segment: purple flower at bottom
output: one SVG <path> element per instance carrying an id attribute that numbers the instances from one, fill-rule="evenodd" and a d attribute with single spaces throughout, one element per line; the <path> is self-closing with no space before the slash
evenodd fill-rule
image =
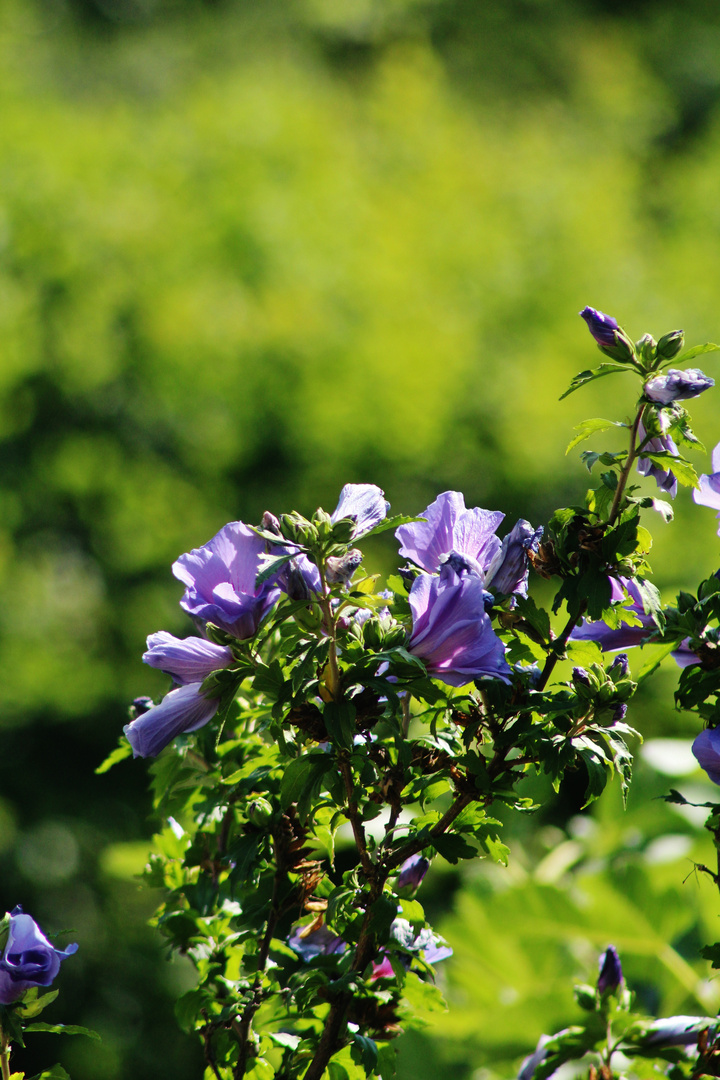
<path id="1" fill-rule="evenodd" d="M 674 499 L 677 493 L 678 482 L 671 470 L 665 469 L 651 461 L 649 457 L 640 456 L 637 462 L 637 470 L 640 475 L 647 476 L 654 478 L 659 489 L 664 491 Z M 641 421 L 638 427 L 638 446 L 642 447 L 641 453 L 645 452 L 654 453 L 668 453 L 672 456 L 677 457 L 678 453 L 677 447 L 673 439 L 668 434 L 662 434 L 647 440 L 647 433 Z M 663 423 L 662 414 L 659 422 Z"/>
<path id="2" fill-rule="evenodd" d="M 611 944 L 599 958 L 599 975 L 597 985 L 598 991 L 601 995 L 609 991 L 615 992 L 623 981 L 622 966 L 617 951 Z"/>
<path id="3" fill-rule="evenodd" d="M 10 915 L 8 938 L 0 963 L 0 1004 L 7 1005 L 15 1001 L 28 989 L 50 986 L 59 971 L 61 961 L 77 951 L 77 944 L 68 945 L 65 950 L 58 950 L 50 943 L 31 916 L 23 913 L 21 907 L 16 907 Z"/>
<path id="4" fill-rule="evenodd" d="M 213 671 L 230 666 L 235 662 L 232 651 L 226 647 L 218 645 L 199 637 L 180 639 L 164 630 L 147 636 L 147 650 L 143 656 L 143 661 L 150 666 L 169 674 L 178 685 L 186 685 L 193 682 L 201 682 Z"/>
<path id="5" fill-rule="evenodd" d="M 698 369 L 681 370 L 677 369 L 668 369 L 664 374 L 658 375 L 648 381 L 644 387 L 644 395 L 652 401 L 664 405 L 677 401 L 690 399 L 698 396 L 706 390 L 715 385 L 714 380 Z"/>
<path id="6" fill-rule="evenodd" d="M 200 626 L 212 622 L 233 636 L 241 640 L 254 636 L 262 619 L 275 604 L 281 593 L 273 583 L 267 582 L 256 589 L 256 578 L 262 568 L 262 558 L 265 552 L 265 541 L 242 522 L 231 522 L 223 527 L 208 543 L 179 557 L 173 565 L 173 574 L 187 587 L 179 604 Z"/>
<path id="7" fill-rule="evenodd" d="M 201 681 L 181 686 L 167 694 L 161 702 L 140 715 L 123 729 L 132 747 L 134 757 L 154 757 L 179 734 L 192 732 L 205 725 L 215 714 L 219 706 L 219 699 L 205 697 L 200 691 Z"/>
<path id="8" fill-rule="evenodd" d="M 494 631 L 485 610 L 483 585 L 478 577 L 466 574 L 461 577 L 446 563 L 438 576 L 422 574 L 416 578 L 409 595 L 414 628 L 407 646 L 410 652 L 424 661 L 430 675 L 452 686 L 463 686 L 477 678 L 487 676 L 509 682 L 511 670 L 505 659 L 505 647 Z"/>
<path id="9" fill-rule="evenodd" d="M 692 745 L 692 751 L 701 767 L 712 781 L 720 786 L 720 728 L 709 728 L 704 730 L 697 736 Z"/>
<path id="10" fill-rule="evenodd" d="M 645 613 L 640 592 L 632 579 L 620 578 L 619 581 L 629 595 L 631 603 L 625 608 L 639 620 L 639 624 L 622 623 L 617 629 L 609 627 L 603 620 L 590 621 L 585 620 L 571 632 L 570 640 L 585 640 L 596 641 L 603 651 L 621 650 L 639 645 L 657 628 L 651 616 Z M 618 580 L 610 578 L 613 585 Z"/>
<path id="11" fill-rule="evenodd" d="M 693 498 L 696 504 L 706 506 L 718 511 L 718 517 L 720 521 L 720 442 L 715 447 L 712 454 L 712 461 L 713 473 L 700 475 L 698 482 L 698 487 L 693 490 Z M 720 535 L 720 527 L 718 527 L 718 535 Z"/>

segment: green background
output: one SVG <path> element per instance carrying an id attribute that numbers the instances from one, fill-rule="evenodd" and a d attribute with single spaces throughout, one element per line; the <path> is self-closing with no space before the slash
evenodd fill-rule
<path id="1" fill-rule="evenodd" d="M 116 742 L 132 697 L 164 692 L 167 680 L 139 662 L 148 632 L 190 632 L 169 567 L 177 555 L 208 540 L 228 519 L 257 520 L 263 510 L 331 508 L 346 481 L 378 482 L 398 512 L 418 512 L 442 489 L 460 488 L 468 502 L 543 523 L 555 505 L 580 499 L 587 481 L 576 453 L 562 457 L 574 425 L 587 416 L 622 418 L 634 403 L 629 379 L 606 380 L 558 404 L 571 375 L 599 359 L 578 312 L 587 303 L 614 314 L 634 337 L 685 327 L 689 345 L 720 337 L 720 10 L 708 3 L 529 0 L 44 0 L 4 0 L 0 25 L 0 908 L 22 903 L 47 929 L 73 928 L 81 950 L 62 970 L 62 996 L 46 1017 L 98 1028 L 104 1043 L 38 1036 L 20 1064 L 30 1072 L 59 1057 L 76 1080 L 184 1080 L 202 1075 L 199 1051 L 175 1026 L 171 1003 L 192 976 L 182 963 L 168 963 L 146 921 L 157 899 L 135 886 L 153 829 L 143 763 L 127 761 L 102 778 L 92 772 Z M 509 1075 L 543 1030 L 572 1020 L 571 977 L 592 978 L 598 951 L 614 940 L 645 1006 L 666 1013 L 716 1011 L 720 993 L 696 958 L 699 941 L 711 939 L 720 905 L 707 884 L 689 878 L 693 857 L 708 858 L 698 823 L 650 799 L 681 782 L 645 765 L 625 816 L 615 790 L 592 815 L 581 813 L 582 777 L 555 796 L 538 783 L 539 817 L 509 824 L 514 850 L 510 869 L 434 867 L 422 895 L 457 952 L 440 975 L 454 1008 L 403 1044 L 401 1076 L 428 1079 L 451 1067 L 457 1080 Z M 667 598 L 717 568 L 715 518 L 680 491 L 675 525 L 656 524 L 656 579 Z M 670 706 L 675 674 L 671 664 L 640 702 L 633 719 L 647 737 L 691 739 L 697 726 Z M 691 409 L 708 449 L 720 438 L 717 397 L 710 392 Z M 394 566 L 394 542 L 386 537 L 368 552 L 378 570 Z"/>

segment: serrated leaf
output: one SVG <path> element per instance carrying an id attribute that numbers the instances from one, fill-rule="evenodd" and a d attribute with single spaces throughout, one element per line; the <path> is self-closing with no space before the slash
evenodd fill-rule
<path id="1" fill-rule="evenodd" d="M 697 357 L 711 352 L 720 350 L 720 346 L 713 343 L 706 343 L 701 345 L 695 346 L 677 356 L 667 363 L 684 363 Z"/>
<path id="2" fill-rule="evenodd" d="M 670 470 L 680 483 L 686 486 L 697 487 L 698 477 L 694 467 L 684 459 L 673 455 L 668 452 L 656 453 L 648 453 L 640 450 L 640 457 L 649 459 L 663 470 Z"/>
<path id="3" fill-rule="evenodd" d="M 589 382 L 612 374 L 625 372 L 629 370 L 627 367 L 612 363 L 602 363 L 598 367 L 591 369 L 587 369 L 577 374 L 571 381 L 569 388 L 560 396 L 559 400 L 562 400 L 579 388 Z"/>
<path id="4" fill-rule="evenodd" d="M 601 418 L 594 418 L 583 421 L 581 424 L 575 426 L 574 430 L 576 430 L 580 433 L 572 439 L 565 452 L 566 455 L 576 446 L 596 432 L 602 431 L 614 426 L 624 428 L 628 425 L 618 421 L 612 421 Z"/>

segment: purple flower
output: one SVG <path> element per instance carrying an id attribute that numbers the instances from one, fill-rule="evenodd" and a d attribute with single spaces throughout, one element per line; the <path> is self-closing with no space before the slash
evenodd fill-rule
<path id="1" fill-rule="evenodd" d="M 169 674 L 178 685 L 201 682 L 213 671 L 230 666 L 234 663 L 234 657 L 230 649 L 198 637 L 180 639 L 167 632 L 161 631 L 150 635 L 147 639 L 147 650 L 143 656 L 143 661 L 150 666 Z"/>
<path id="2" fill-rule="evenodd" d="M 601 995 L 609 991 L 615 992 L 623 981 L 623 976 L 621 964 L 618 954 L 614 946 L 610 945 L 599 959 L 599 974 L 597 986 L 598 991 Z"/>
<path id="3" fill-rule="evenodd" d="M 262 557 L 265 552 L 265 541 L 242 522 L 231 522 L 225 526 L 205 545 L 179 557 L 172 567 L 175 576 L 187 586 L 180 603 L 184 610 L 200 625 L 211 622 L 240 640 L 251 637 L 255 634 L 262 619 L 277 601 L 280 592 L 273 583 L 267 582 L 256 589 L 256 578 L 262 567 Z"/>
<path id="4" fill-rule="evenodd" d="M 437 963 L 452 956 L 453 950 L 429 927 L 425 927 L 417 935 L 408 919 L 396 918 L 391 926 L 391 938 L 406 955 L 400 954 L 400 961 L 406 968 L 410 967 L 414 955 L 419 957 L 429 964 Z M 374 981 L 379 978 L 394 978 L 395 976 L 389 956 L 381 953 L 381 958 L 373 963 L 370 981 Z"/>
<path id="5" fill-rule="evenodd" d="M 438 577 L 421 573 L 414 582 L 409 597 L 414 627 L 406 648 L 425 662 L 429 674 L 452 686 L 462 686 L 476 678 L 487 676 L 508 682 L 511 670 L 504 657 L 505 647 L 493 630 L 484 606 L 484 591 L 480 579 L 471 575 L 458 576 L 450 566 L 444 564 Z"/>
<path id="6" fill-rule="evenodd" d="M 677 491 L 677 480 L 673 472 L 654 463 L 648 457 L 640 457 L 637 462 L 637 470 L 640 475 L 653 477 L 660 489 L 668 493 L 671 498 L 675 498 Z M 668 453 L 673 456 L 678 457 L 677 447 L 673 439 L 668 435 L 664 434 L 648 439 L 644 426 L 641 421 L 638 427 L 638 445 L 642 447 L 642 451 L 653 453 Z M 659 423 L 663 426 L 664 420 L 662 416 Z"/>
<path id="7" fill-rule="evenodd" d="M 494 559 L 501 551 L 501 542 L 495 534 L 505 515 L 500 512 L 491 512 L 480 508 L 466 509 L 463 493 L 452 491 L 441 493 L 420 515 L 426 520 L 401 526 L 394 532 L 400 543 L 400 554 L 410 559 L 417 565 L 429 573 L 434 574 L 451 553 L 467 557 L 475 562 L 484 574 Z"/>
<path id="8" fill-rule="evenodd" d="M 678 647 L 670 654 L 680 668 L 688 667 L 701 662 L 700 658 L 697 653 L 692 650 L 689 645 L 689 638 L 685 638 L 680 642 Z"/>
<path id="9" fill-rule="evenodd" d="M 616 683 L 620 679 L 629 677 L 629 660 L 627 654 L 623 653 L 619 653 L 614 659 L 608 670 L 608 673 Z"/>
<path id="10" fill-rule="evenodd" d="M 77 944 L 68 945 L 65 950 L 58 950 L 46 938 L 35 921 L 18 906 L 10 913 L 8 937 L 0 963 L 0 1004 L 7 1005 L 15 1001 L 28 989 L 50 986 L 59 971 L 61 961 L 77 951 Z"/>
<path id="11" fill-rule="evenodd" d="M 579 314 L 586 322 L 592 336 L 598 345 L 612 348 L 616 343 L 616 335 L 620 328 L 615 319 L 587 305 Z"/>
<path id="12" fill-rule="evenodd" d="M 396 883 L 396 889 L 409 888 L 415 890 L 419 887 L 427 872 L 430 865 L 429 861 L 419 854 L 417 854 L 407 859 L 401 866 Z"/>
<path id="13" fill-rule="evenodd" d="M 518 1080 L 532 1080 L 537 1068 L 548 1056 L 547 1044 L 551 1043 L 554 1039 L 565 1033 L 565 1029 L 555 1036 L 541 1035 L 534 1052 L 523 1060 L 518 1076 Z"/>
<path id="14" fill-rule="evenodd" d="M 644 393 L 647 398 L 662 405 L 667 405 L 675 401 L 686 400 L 696 397 L 714 385 L 714 380 L 698 369 L 688 369 L 684 371 L 676 369 L 669 369 L 666 373 L 656 376 L 648 381 L 644 387 Z"/>
<path id="15" fill-rule="evenodd" d="M 692 751 L 697 760 L 712 782 L 720 785 L 720 728 L 707 728 L 698 735 L 692 745 Z"/>
<path id="16" fill-rule="evenodd" d="M 370 531 L 384 520 L 390 508 L 390 504 L 384 499 L 384 493 L 378 486 L 371 484 L 348 484 L 343 487 L 336 509 L 330 517 L 333 524 L 344 518 L 354 519 L 355 525 L 350 538 L 355 539 Z"/>
<path id="17" fill-rule="evenodd" d="M 200 692 L 201 681 L 180 686 L 167 694 L 161 703 L 148 710 L 124 727 L 125 734 L 132 747 L 134 757 L 154 757 L 179 734 L 194 731 L 205 725 L 216 714 L 220 699 L 207 697 Z"/>
<path id="18" fill-rule="evenodd" d="M 681 1015 L 655 1020 L 642 1039 L 643 1044 L 655 1047 L 681 1045 L 689 1046 L 697 1044 L 701 1032 L 709 1028 L 714 1032 L 717 1024 L 717 1018 L 686 1016 Z"/>
<path id="19" fill-rule="evenodd" d="M 620 578 L 620 582 L 630 596 L 631 603 L 625 608 L 641 621 L 638 626 L 623 622 L 617 629 L 609 627 L 603 620 L 590 621 L 585 620 L 573 630 L 570 636 L 571 640 L 585 640 L 596 641 L 604 652 L 629 648 L 642 644 L 645 638 L 657 629 L 651 616 L 645 613 L 640 592 L 632 579 Z M 616 580 L 611 578 L 612 583 Z"/>
<path id="20" fill-rule="evenodd" d="M 347 949 L 347 945 L 342 938 L 333 933 L 325 924 L 309 933 L 305 933 L 308 927 L 297 926 L 287 940 L 288 945 L 300 956 L 303 961 L 308 962 L 319 956 L 328 956 L 342 953 Z"/>
<path id="21" fill-rule="evenodd" d="M 706 506 L 718 511 L 718 517 L 720 521 L 720 442 L 715 447 L 712 454 L 712 466 L 714 470 L 712 474 L 702 474 L 699 478 L 698 487 L 693 490 L 693 498 L 696 504 Z M 720 526 L 717 533 L 720 535 Z"/>
<path id="22" fill-rule="evenodd" d="M 299 554 L 284 565 L 273 580 L 292 601 L 309 600 L 312 595 L 322 593 L 322 588 L 319 568 L 303 553 Z M 276 547 L 271 553 L 272 557 L 276 557 L 290 553 L 293 549 L 289 547 Z"/>
<path id="23" fill-rule="evenodd" d="M 503 539 L 501 549 L 491 563 L 487 570 L 486 587 L 506 595 L 517 594 L 527 597 L 528 570 L 528 552 L 536 552 L 544 531 L 542 527 L 535 529 L 524 519 L 519 519 L 509 534 Z"/>

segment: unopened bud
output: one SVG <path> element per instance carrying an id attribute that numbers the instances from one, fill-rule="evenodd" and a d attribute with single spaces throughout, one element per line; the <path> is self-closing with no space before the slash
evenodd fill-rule
<path id="1" fill-rule="evenodd" d="M 626 653 L 619 653 L 614 659 L 612 665 L 608 668 L 608 673 L 614 681 L 628 677 L 629 673 L 629 661 Z"/>
<path id="2" fill-rule="evenodd" d="M 664 360 L 672 360 L 682 350 L 684 343 L 684 330 L 677 330 L 664 335 L 660 338 L 657 344 L 657 356 Z"/>
<path id="3" fill-rule="evenodd" d="M 271 804 L 264 798 L 258 797 L 251 802 L 247 809 L 247 815 L 250 822 L 258 828 L 265 828 L 269 823 L 273 816 L 273 809 Z"/>
<path id="4" fill-rule="evenodd" d="M 261 521 L 261 527 L 265 530 L 274 534 L 280 536 L 280 523 L 277 517 L 269 511 L 264 511 Z"/>
<path id="5" fill-rule="evenodd" d="M 429 861 L 418 854 L 407 859 L 402 865 L 397 879 L 396 886 L 397 889 L 410 888 L 414 890 L 418 888 L 425 876 L 430 865 Z"/>
<path id="6" fill-rule="evenodd" d="M 147 712 L 154 706 L 153 700 L 147 696 L 143 696 L 134 699 L 129 708 L 129 713 L 132 721 L 133 720 Z"/>
<path id="7" fill-rule="evenodd" d="M 623 976 L 621 964 L 618 954 L 614 946 L 610 945 L 599 959 L 599 974 L 597 986 L 598 990 L 601 995 L 607 992 L 615 992 L 623 981 Z"/>

